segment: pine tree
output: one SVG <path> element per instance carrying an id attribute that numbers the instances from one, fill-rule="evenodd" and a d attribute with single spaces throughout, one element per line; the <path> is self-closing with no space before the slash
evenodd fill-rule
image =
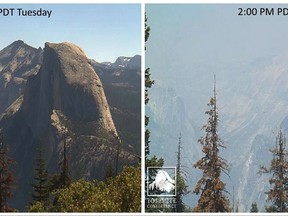
<path id="1" fill-rule="evenodd" d="M 154 79 L 153 81 L 150 77 L 151 73 L 150 72 L 150 68 L 147 68 L 145 71 L 145 103 L 146 105 L 149 101 L 148 93 L 148 89 L 151 88 L 154 83 Z M 146 159 L 149 154 L 150 150 L 149 151 L 149 147 L 150 139 L 149 141 L 150 136 L 150 132 L 148 128 L 147 127 L 149 123 L 149 117 L 145 115 L 145 128 L 146 126 L 145 135 L 145 158 L 146 156 Z M 145 13 L 145 43 L 146 43 L 149 37 L 150 33 L 150 28 L 147 24 L 147 17 Z M 146 50 L 146 45 L 145 48 Z"/>
<path id="2" fill-rule="evenodd" d="M 146 126 L 145 135 L 145 165 L 146 167 L 151 166 L 162 167 L 164 163 L 164 161 L 161 157 L 159 160 L 156 156 L 154 156 L 150 159 L 148 159 L 148 157 L 150 153 L 149 145 L 150 141 L 150 132 L 148 128 L 147 127 L 149 123 L 149 117 L 145 115 L 145 128 Z M 148 89 L 151 88 L 154 83 L 154 80 L 151 80 L 150 75 L 151 75 L 150 71 L 150 67 L 145 70 L 145 103 L 146 105 L 149 101 L 148 93 Z M 145 13 L 145 43 L 146 43 L 149 37 L 150 33 L 150 28 L 147 24 L 147 17 Z M 146 45 L 145 48 L 146 50 Z"/>
<path id="3" fill-rule="evenodd" d="M 269 173 L 273 175 L 269 180 L 270 186 L 271 184 L 271 189 L 267 192 L 267 201 L 272 203 L 270 206 L 266 206 L 266 212 L 288 212 L 288 166 L 286 146 L 286 139 L 281 129 L 280 130 L 276 138 L 276 144 L 275 148 L 269 151 L 273 154 L 273 158 L 269 167 L 261 166 L 260 169 L 260 173 Z"/>
<path id="4" fill-rule="evenodd" d="M 36 166 L 35 170 L 34 183 L 30 184 L 33 188 L 32 198 L 33 202 L 31 203 L 32 205 L 37 202 L 43 203 L 44 206 L 46 206 L 49 198 L 49 193 L 48 176 L 48 172 L 46 169 L 45 160 L 43 154 L 43 146 L 40 144 L 38 148 L 38 155 L 36 159 Z"/>
<path id="5" fill-rule="evenodd" d="M 69 165 L 67 157 L 67 152 L 66 133 L 64 133 L 63 151 L 63 158 L 59 165 L 60 165 L 61 172 L 60 173 L 58 185 L 60 188 L 63 187 L 68 187 L 71 183 L 71 179 L 70 174 Z"/>
<path id="6" fill-rule="evenodd" d="M 204 154 L 204 156 L 194 164 L 194 167 L 202 170 L 203 174 L 202 178 L 198 181 L 193 192 L 198 195 L 201 191 L 200 197 L 198 201 L 198 205 L 192 211 L 199 212 L 231 212 L 230 204 L 228 199 L 225 195 L 225 184 L 221 181 L 220 177 L 222 172 L 228 174 L 229 170 L 229 166 L 225 160 L 219 156 L 219 148 L 223 148 L 225 147 L 223 143 L 218 134 L 218 122 L 219 120 L 216 101 L 216 86 L 214 82 L 214 96 L 210 100 L 208 105 L 211 109 L 205 112 L 209 116 L 207 124 L 203 126 L 202 130 L 205 130 L 206 135 L 198 140 L 202 147 L 202 151 Z M 214 81 L 215 83 L 215 76 Z"/>
<path id="7" fill-rule="evenodd" d="M 105 174 L 105 182 L 109 181 L 107 180 L 109 179 L 113 177 L 114 177 L 114 173 L 112 164 L 111 163 L 107 166 Z"/>
<path id="8" fill-rule="evenodd" d="M 69 165 L 67 157 L 67 135 L 68 131 L 63 128 L 62 127 L 63 141 L 63 159 L 61 160 L 59 164 L 60 168 L 60 173 L 52 176 L 51 177 L 49 181 L 50 189 L 50 190 L 53 194 L 53 191 L 61 189 L 69 188 L 69 187 L 72 182 L 70 175 Z M 58 197 L 56 196 L 54 196 L 53 202 L 52 204 L 51 211 L 53 211 L 57 212 L 61 208 Z"/>
<path id="9" fill-rule="evenodd" d="M 178 212 L 184 212 L 185 210 L 185 205 L 183 202 L 183 196 L 187 194 L 188 192 L 188 188 L 185 182 L 185 180 L 182 174 L 181 159 L 181 133 L 179 137 L 178 147 L 177 158 L 176 177 L 176 206 L 175 211 Z"/>
<path id="10" fill-rule="evenodd" d="M 8 199 L 12 197 L 12 192 L 15 181 L 15 177 L 14 175 L 11 167 L 15 162 L 12 158 L 7 155 L 8 149 L 7 144 L 6 146 L 4 139 L 3 134 L 4 133 L 0 132 L 0 212 L 6 212 L 13 211 L 13 209 L 8 206 L 7 201 Z"/>
<path id="11" fill-rule="evenodd" d="M 149 122 L 149 117 L 145 115 L 145 162 L 145 167 L 162 167 L 164 163 L 164 160 L 161 158 L 158 159 L 156 156 L 151 157 L 153 158 L 148 158 L 149 154 L 150 154 L 150 150 L 149 146 L 150 142 L 150 132 L 148 128 L 147 129 Z M 145 105 L 147 105 L 149 101 L 148 93 L 148 89 L 151 88 L 154 83 L 154 79 L 153 81 L 150 76 L 151 75 L 150 71 L 150 67 L 145 70 Z M 149 37 L 150 33 L 150 28 L 147 24 L 147 17 L 145 13 L 145 43 L 146 43 Z M 150 211 L 157 211 L 157 209 L 152 209 L 154 210 L 148 209 L 147 208 L 147 202 L 145 201 L 146 208 L 145 206 L 145 208 L 147 212 Z M 145 190 L 147 193 L 147 181 L 149 181 L 149 176 L 147 176 L 145 186 Z M 146 51 L 146 47 L 145 45 L 145 49 Z"/>
<path id="12" fill-rule="evenodd" d="M 117 143 L 117 150 L 116 154 L 115 169 L 115 173 L 117 177 L 118 174 L 119 160 L 120 150 L 121 142 L 120 138 L 116 137 Z"/>
<path id="13" fill-rule="evenodd" d="M 255 213 L 259 211 L 257 205 L 256 201 L 255 203 L 254 201 L 251 205 L 250 213 L 251 211 L 251 213 Z"/>
<path id="14" fill-rule="evenodd" d="M 68 122 L 68 119 L 61 112 L 55 111 L 57 115 L 61 116 L 61 120 L 62 124 L 59 125 L 56 121 L 52 120 L 52 125 L 56 128 L 58 129 L 62 136 L 63 149 L 62 158 L 59 163 L 60 171 L 60 173 L 55 174 L 51 176 L 49 181 L 50 187 L 50 191 L 52 191 L 60 188 L 67 187 L 71 184 L 71 179 L 69 165 L 67 150 L 67 143 L 68 137 L 72 137 L 75 135 L 69 131 L 68 127 L 64 124 L 62 123 Z"/>

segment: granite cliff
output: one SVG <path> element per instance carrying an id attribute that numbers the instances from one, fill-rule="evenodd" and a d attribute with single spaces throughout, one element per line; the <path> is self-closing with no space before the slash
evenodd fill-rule
<path id="1" fill-rule="evenodd" d="M 30 71 L 25 86 L 25 90 L 14 100 L 0 117 L 0 126 L 3 130 L 6 140 L 10 144 L 12 156 L 16 159 L 17 188 L 12 203 L 16 207 L 22 209 L 27 205 L 31 188 L 28 182 L 32 181 L 34 173 L 36 149 L 40 142 L 44 145 L 46 163 L 50 173 L 55 173 L 59 171 L 59 162 L 63 153 L 63 144 L 65 139 L 68 146 L 68 157 L 70 162 L 72 178 L 77 179 L 82 177 L 90 179 L 94 178 L 104 179 L 108 164 L 115 168 L 117 159 L 119 171 L 124 164 L 137 163 L 137 157 L 125 148 L 119 147 L 121 143 L 111 115 L 102 84 L 89 59 L 85 55 L 81 48 L 71 43 L 46 43 L 43 51 L 36 59 L 42 59 L 41 67 L 36 64 L 35 70 Z"/>
<path id="2" fill-rule="evenodd" d="M 122 141 L 128 145 L 129 151 L 132 151 L 138 155 L 142 154 L 141 153 L 141 83 L 141 56 L 137 55 L 133 57 L 118 57 L 114 63 L 107 62 L 99 63 L 92 60 L 92 65 L 99 76 L 103 85 L 106 97 L 109 104 L 111 113 L 119 135 Z"/>

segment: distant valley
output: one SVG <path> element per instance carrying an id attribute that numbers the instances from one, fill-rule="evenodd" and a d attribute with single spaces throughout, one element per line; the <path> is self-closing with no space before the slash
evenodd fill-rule
<path id="1" fill-rule="evenodd" d="M 149 92 L 150 100 L 146 112 L 150 119 L 151 142 L 150 146 L 151 154 L 164 158 L 166 166 L 175 166 L 178 140 L 180 132 L 182 136 L 183 168 L 188 175 L 187 180 L 191 191 L 202 174 L 191 166 L 202 156 L 201 147 L 197 140 L 204 134 L 201 129 L 208 119 L 205 113 L 209 99 L 213 93 L 213 75 L 216 74 L 216 84 L 219 114 L 219 133 L 227 148 L 222 150 L 219 154 L 231 164 L 230 177 L 222 175 L 230 194 L 229 198 L 234 207 L 238 206 L 240 211 L 246 212 L 250 210 L 252 202 L 257 202 L 260 211 L 265 211 L 266 197 L 265 191 L 269 189 L 269 175 L 258 175 L 260 165 L 269 165 L 273 155 L 268 151 L 275 146 L 275 139 L 277 131 L 281 126 L 286 133 L 286 138 L 288 133 L 287 121 L 288 111 L 288 99 L 287 88 L 288 72 L 287 52 L 281 54 L 253 60 L 241 63 L 237 62 L 225 65 L 221 64 L 201 63 L 194 62 L 186 66 L 182 66 L 180 71 L 176 65 L 168 65 L 160 70 L 151 68 L 151 76 L 155 83 Z M 198 197 L 194 194 L 189 194 L 184 198 L 188 205 L 195 206 Z"/>

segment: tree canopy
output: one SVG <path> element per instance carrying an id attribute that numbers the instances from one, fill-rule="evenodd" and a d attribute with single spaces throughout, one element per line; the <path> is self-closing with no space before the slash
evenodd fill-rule
<path id="1" fill-rule="evenodd" d="M 192 211 L 199 212 L 230 212 L 231 210 L 229 200 L 225 194 L 226 190 L 225 187 L 225 183 L 221 179 L 221 172 L 228 174 L 229 170 L 228 164 L 226 160 L 220 157 L 219 152 L 219 148 L 225 148 L 224 144 L 218 134 L 218 125 L 219 119 L 216 102 L 216 94 L 215 83 L 214 86 L 214 94 L 211 98 L 208 104 L 209 110 L 204 113 L 208 115 L 208 119 L 207 124 L 204 125 L 202 129 L 205 131 L 205 136 L 203 136 L 198 140 L 201 145 L 204 156 L 197 161 L 193 166 L 203 171 L 203 176 L 199 180 L 196 185 L 193 192 L 200 195 L 197 206 Z"/>
<path id="2" fill-rule="evenodd" d="M 271 188 L 267 193 L 266 191 L 267 197 L 267 202 L 271 203 L 266 208 L 266 212 L 288 212 L 288 163 L 287 159 L 286 140 L 282 130 L 280 129 L 277 135 L 275 143 L 275 147 L 269 151 L 273 154 L 273 159 L 272 159 L 269 167 L 261 166 L 260 169 L 260 173 L 268 173 L 273 175 L 269 180 L 270 186 L 271 184 Z"/>

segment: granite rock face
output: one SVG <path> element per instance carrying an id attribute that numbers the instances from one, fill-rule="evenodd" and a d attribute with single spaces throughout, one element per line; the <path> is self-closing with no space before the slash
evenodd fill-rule
<path id="1" fill-rule="evenodd" d="M 137 55 L 133 57 L 120 57 L 113 63 L 108 62 L 100 63 L 90 60 L 103 85 L 105 93 L 117 131 L 123 142 L 131 151 L 138 155 L 141 155 L 141 56 Z"/>
<path id="2" fill-rule="evenodd" d="M 23 108 L 24 115 L 32 128 L 42 129 L 50 119 L 53 110 L 61 110 L 67 117 L 87 122 L 92 121 L 97 121 L 102 127 L 108 131 L 112 131 L 116 136 L 117 134 L 110 112 L 109 108 L 100 79 L 95 72 L 84 53 L 79 47 L 70 43 L 59 43 L 61 44 L 45 43 L 43 63 L 38 75 L 29 79 L 24 97 Z M 34 115 L 38 115 L 36 119 Z"/>
<path id="3" fill-rule="evenodd" d="M 17 163 L 15 172 L 17 176 L 17 187 L 12 204 L 19 209 L 23 209 L 29 200 L 29 192 L 31 188 L 29 184 L 33 179 L 37 146 L 41 143 L 44 147 L 46 163 L 50 174 L 59 172 L 59 162 L 62 158 L 64 139 L 68 146 L 68 157 L 70 162 L 72 178 L 77 179 L 82 177 L 90 179 L 104 179 L 108 165 L 114 166 L 114 171 L 120 171 L 124 164 L 134 164 L 138 162 L 138 158 L 130 151 L 124 148 L 118 148 L 121 143 L 111 115 L 102 84 L 97 74 L 81 48 L 71 43 L 64 42 L 59 44 L 51 43 L 46 43 L 43 51 L 38 56 L 42 63 L 39 70 L 31 73 L 25 86 L 25 90 L 9 106 L 0 116 L 0 126 L 3 130 L 6 140 L 11 146 L 11 152 Z"/>

